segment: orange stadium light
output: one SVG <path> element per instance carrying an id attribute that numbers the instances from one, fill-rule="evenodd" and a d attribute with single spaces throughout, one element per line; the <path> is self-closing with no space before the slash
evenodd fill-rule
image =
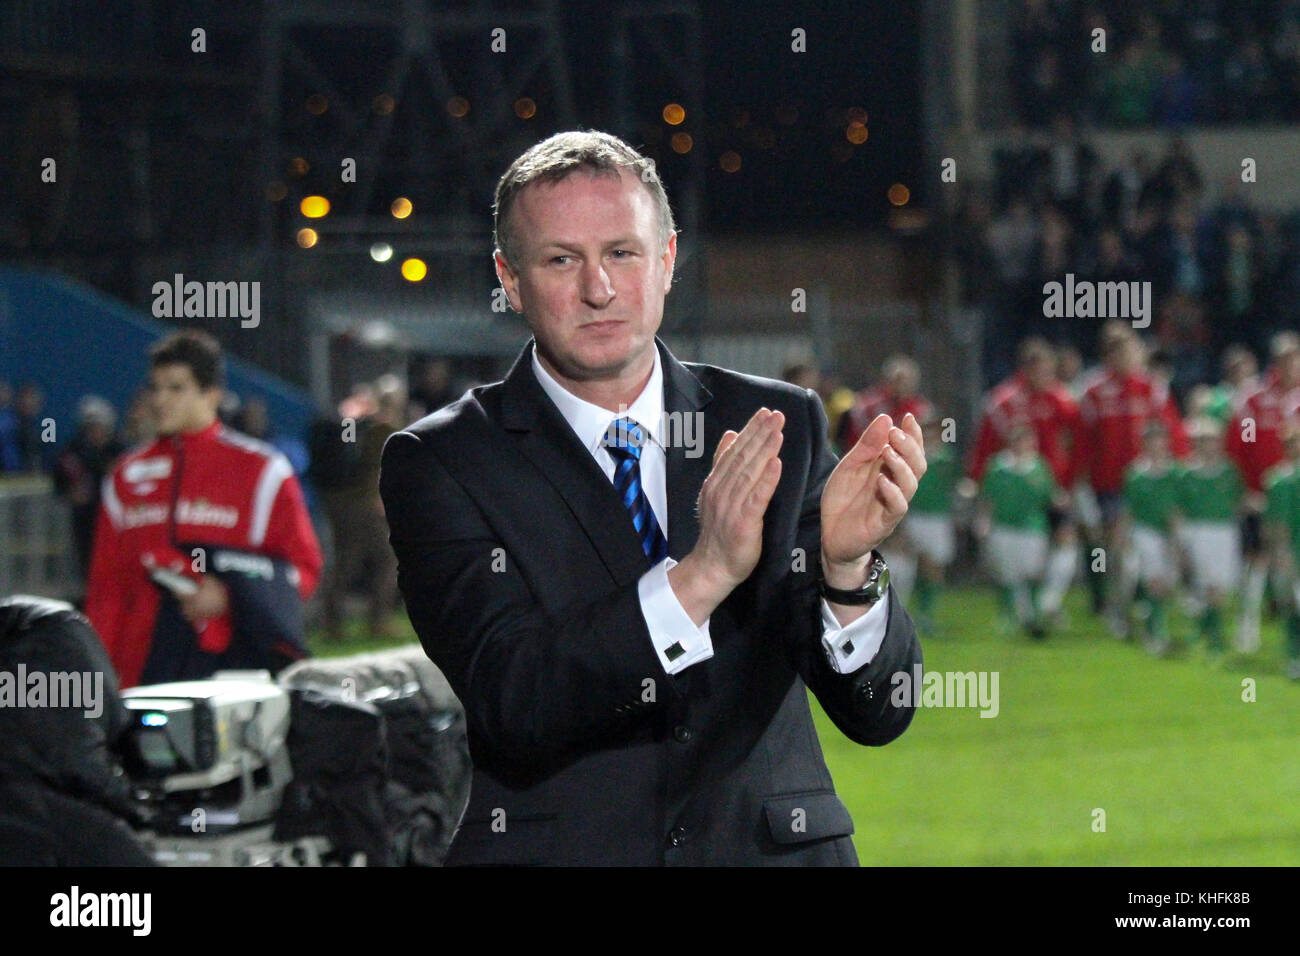
<path id="1" fill-rule="evenodd" d="M 327 215 L 331 208 L 329 200 L 325 196 L 311 195 L 303 198 L 300 203 L 300 210 L 303 216 L 309 218 L 321 218 Z"/>

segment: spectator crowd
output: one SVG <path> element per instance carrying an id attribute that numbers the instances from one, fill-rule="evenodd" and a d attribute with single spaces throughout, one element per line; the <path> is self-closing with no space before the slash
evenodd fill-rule
<path id="1" fill-rule="evenodd" d="M 1153 157 L 1138 149 L 1117 167 L 1107 169 L 1068 115 L 1060 115 L 1047 139 L 1014 133 L 993 153 L 993 178 L 987 189 L 973 189 L 963 197 L 955 217 L 952 248 L 963 277 L 963 301 L 984 316 L 982 365 L 986 388 L 1012 372 L 1009 344 L 1037 334 L 1080 354 L 1085 363 L 1096 360 L 1096 322 L 1046 314 L 1044 286 L 1070 276 L 1089 282 L 1151 283 L 1150 326 L 1157 363 L 1171 366 L 1174 392 L 1182 399 L 1195 384 L 1212 382 L 1224 349 L 1237 342 L 1263 357 L 1270 337 L 1287 326 L 1300 298 L 1300 213 L 1259 212 L 1247 201 L 1246 184 L 1234 180 L 1212 192 L 1182 139 L 1172 138 L 1164 155 Z"/>
<path id="2" fill-rule="evenodd" d="M 1013 118 L 1027 125 L 1067 110 L 1076 111 L 1084 121 L 1120 128 L 1255 123 L 1300 122 L 1300 3 L 1292 0 L 1019 0 L 1013 4 L 1010 65 Z M 1104 30 L 1105 52 L 1096 49 L 1096 30 Z"/>

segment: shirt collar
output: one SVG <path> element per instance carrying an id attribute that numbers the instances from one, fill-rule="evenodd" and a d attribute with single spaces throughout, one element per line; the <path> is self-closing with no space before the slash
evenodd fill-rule
<path id="1" fill-rule="evenodd" d="M 163 441 L 179 442 L 187 446 L 197 442 L 204 442 L 212 439 L 225 427 L 219 416 L 206 426 L 196 430 L 185 432 L 179 432 L 164 436 L 160 436 Z"/>
<path id="2" fill-rule="evenodd" d="M 632 418 L 645 429 L 650 439 L 662 448 L 661 423 L 664 404 L 663 373 L 658 347 L 654 347 L 654 366 L 646 386 L 630 406 L 620 414 L 579 398 L 561 385 L 541 364 L 534 345 L 531 361 L 533 372 L 542 388 L 555 404 L 566 421 L 588 450 L 594 453 L 602 447 L 610 423 L 622 417 Z"/>

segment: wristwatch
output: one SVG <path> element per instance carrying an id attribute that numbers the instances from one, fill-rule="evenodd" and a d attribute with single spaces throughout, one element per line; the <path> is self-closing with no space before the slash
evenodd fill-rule
<path id="1" fill-rule="evenodd" d="M 820 594 L 830 603 L 848 606 L 868 606 L 877 603 L 884 595 L 890 580 L 890 573 L 886 563 L 878 551 L 872 551 L 872 559 L 868 567 L 867 581 L 862 588 L 855 590 L 848 590 L 831 587 L 819 573 Z"/>

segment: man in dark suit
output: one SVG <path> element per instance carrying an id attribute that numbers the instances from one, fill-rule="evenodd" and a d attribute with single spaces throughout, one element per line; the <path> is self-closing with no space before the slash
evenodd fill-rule
<path id="1" fill-rule="evenodd" d="M 856 865 L 852 820 L 833 788 L 808 707 L 808 687 L 843 733 L 863 745 L 884 745 L 904 732 L 913 712 L 891 703 L 891 676 L 921 663 L 914 626 L 887 586 L 887 572 L 874 550 L 902 518 L 926 464 L 921 429 L 910 415 L 898 427 L 882 414 L 838 464 L 827 446 L 826 419 L 815 393 L 782 383 L 676 360 L 656 337 L 677 254 L 672 215 L 652 162 L 607 133 L 560 133 L 526 151 L 503 176 L 496 194 L 496 270 L 512 307 L 526 318 L 534 335 L 503 382 L 472 389 L 456 402 L 390 437 L 384 451 L 380 484 L 406 605 L 419 639 L 465 705 L 474 770 L 470 798 L 447 864 Z"/>

